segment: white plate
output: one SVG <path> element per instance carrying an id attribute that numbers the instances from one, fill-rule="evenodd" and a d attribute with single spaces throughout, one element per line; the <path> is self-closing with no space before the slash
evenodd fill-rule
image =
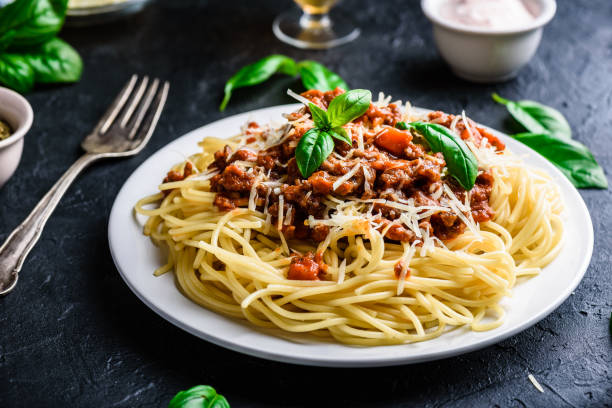
<path id="1" fill-rule="evenodd" d="M 412 344 L 363 348 L 323 342 L 306 337 L 256 328 L 245 321 L 232 319 L 203 308 L 182 295 L 175 285 L 172 272 L 156 278 L 151 273 L 164 262 L 160 252 L 142 232 L 144 217 L 134 217 L 132 208 L 139 199 L 156 192 L 156 188 L 171 167 L 198 150 L 197 142 L 208 136 L 229 137 L 238 133 L 241 125 L 251 118 L 265 123 L 271 120 L 281 121 L 281 114 L 294 110 L 298 105 L 284 105 L 254 111 L 223 119 L 195 130 L 169 144 L 150 157 L 128 178 L 118 195 L 112 209 L 109 222 L 109 240 L 112 256 L 119 272 L 132 291 L 149 307 L 171 323 L 205 340 L 236 351 L 271 360 L 318 366 L 380 366 L 413 363 L 450 357 L 491 345 L 530 327 L 548 315 L 570 295 L 582 278 L 589 264 L 593 246 L 593 229 L 588 211 L 578 192 L 557 169 L 535 152 L 506 136 L 501 137 L 511 150 L 525 157 L 526 162 L 547 171 L 560 186 L 567 213 L 565 221 L 565 245 L 561 253 L 539 276 L 520 282 L 513 291 L 513 296 L 503 300 L 502 304 L 507 312 L 506 321 L 499 328 L 485 332 L 473 332 L 466 328 L 459 328 L 430 341 Z"/>

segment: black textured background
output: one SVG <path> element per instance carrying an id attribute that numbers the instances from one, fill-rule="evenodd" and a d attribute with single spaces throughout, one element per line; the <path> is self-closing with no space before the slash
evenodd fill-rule
<path id="1" fill-rule="evenodd" d="M 198 384 L 212 384 L 236 407 L 345 406 L 349 407 L 476 406 L 524 407 L 605 406 L 612 405 L 612 350 L 608 324 L 612 307 L 611 250 L 612 204 L 610 191 L 581 190 L 593 218 L 596 241 L 591 265 L 578 289 L 559 309 L 535 326 L 499 344 L 477 352 L 432 363 L 373 369 L 335 369 L 292 366 L 248 357 L 211 345 L 172 326 L 147 308 L 130 292 L 116 271 L 109 253 L 106 231 L 109 212 L 117 191 L 131 172 L 152 153 L 187 131 L 228 115 L 291 101 L 284 94 L 285 88 L 302 89 L 297 80 L 278 78 L 266 85 L 237 92 L 224 115 L 217 110 L 225 80 L 241 66 L 270 53 L 283 53 L 299 59 L 317 59 L 342 75 L 351 86 L 380 90 L 418 105 L 456 112 L 465 109 L 475 120 L 508 131 L 506 110 L 490 101 L 493 90 L 507 97 L 535 99 L 559 108 L 572 124 L 576 138 L 590 147 L 608 175 L 612 167 L 612 0 L 560 0 L 557 16 L 547 28 L 536 56 L 514 81 L 495 86 L 471 85 L 452 76 L 435 52 L 429 23 L 423 18 L 418 1 L 344 1 L 337 11 L 351 13 L 364 32 L 356 42 L 331 51 L 300 51 L 278 42 L 270 31 L 273 17 L 291 5 L 289 1 L 231 1 L 159 0 L 137 17 L 110 25 L 86 29 L 66 28 L 61 35 L 77 48 L 86 63 L 83 78 L 77 85 L 41 88 L 27 96 L 35 111 L 35 124 L 26 139 L 25 152 L 17 174 L 0 191 L 0 241 L 6 237 L 79 154 L 79 143 L 132 72 L 147 73 L 169 79 L 172 84 L 169 100 L 154 137 L 145 151 L 135 158 L 97 164 L 78 179 L 61 202 L 23 268 L 17 290 L 0 300 L 0 407 L 164 407 L 177 391 Z M 526 378 L 532 372 L 546 390 L 540 394 Z"/>

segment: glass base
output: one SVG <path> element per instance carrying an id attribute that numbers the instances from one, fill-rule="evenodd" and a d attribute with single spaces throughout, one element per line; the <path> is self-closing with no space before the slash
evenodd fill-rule
<path id="1" fill-rule="evenodd" d="M 359 36 L 360 30 L 353 25 L 350 21 L 340 16 L 330 18 L 328 14 L 315 15 L 304 13 L 298 10 L 292 10 L 279 15 L 275 20 L 273 24 L 273 32 L 278 39 L 293 46 L 304 49 L 326 49 L 338 46 L 354 40 Z"/>

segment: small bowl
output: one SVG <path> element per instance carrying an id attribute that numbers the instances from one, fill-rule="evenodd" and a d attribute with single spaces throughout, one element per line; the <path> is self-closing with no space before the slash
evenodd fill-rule
<path id="1" fill-rule="evenodd" d="M 543 26 L 547 24 L 554 16 L 556 9 L 556 0 L 530 0 L 532 4 L 536 5 L 539 10 L 537 17 L 530 24 L 514 29 L 492 29 L 484 27 L 469 27 L 441 17 L 439 12 L 441 5 L 449 0 L 422 0 L 421 4 L 424 14 L 433 24 L 434 37 L 438 49 L 442 57 L 450 66 L 457 76 L 473 82 L 490 83 L 506 81 L 516 76 L 519 70 L 528 63 L 535 53 L 541 40 Z"/>
<path id="2" fill-rule="evenodd" d="M 140 12 L 147 4 L 151 0 L 124 0 L 100 6 L 96 6 L 73 8 L 68 8 L 66 16 L 66 24 L 73 27 L 90 26 L 111 22 L 130 15 Z"/>
<path id="3" fill-rule="evenodd" d="M 25 135 L 29 130 L 33 121 L 33 112 L 31 107 L 27 100 L 19 94 L 7 88 L 0 87 L 0 118 L 9 124 L 13 132 L 7 139 L 0 141 L 0 188 L 5 184 L 15 171 L 20 161 L 22 153 Z"/>

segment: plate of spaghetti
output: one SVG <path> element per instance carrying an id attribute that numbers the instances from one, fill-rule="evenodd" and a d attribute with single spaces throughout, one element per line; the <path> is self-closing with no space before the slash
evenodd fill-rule
<path id="1" fill-rule="evenodd" d="M 265 108 L 227 118 L 199 128 L 167 145 L 143 163 L 127 180 L 115 200 L 109 223 L 110 250 L 118 270 L 132 291 L 156 313 L 188 332 L 229 349 L 272 360 L 319 366 L 378 366 L 404 364 L 450 357 L 496 343 L 537 323 L 561 304 L 580 282 L 588 266 L 593 248 L 593 230 L 588 210 L 577 191 L 556 168 L 532 150 L 501 133 L 470 120 L 464 112 L 457 115 L 417 108 L 381 95 L 373 102 L 368 90 L 291 93 L 302 103 Z"/>

